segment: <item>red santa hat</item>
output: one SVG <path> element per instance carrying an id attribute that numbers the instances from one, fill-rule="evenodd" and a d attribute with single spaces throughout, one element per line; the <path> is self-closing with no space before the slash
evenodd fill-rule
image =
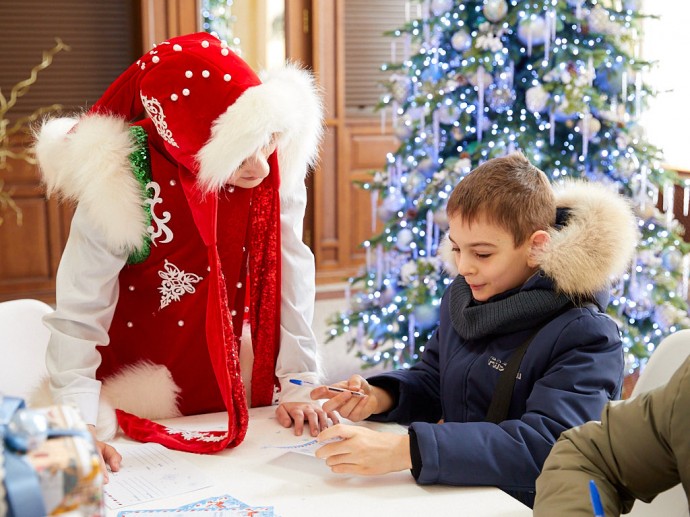
<path id="1" fill-rule="evenodd" d="M 322 130 L 322 112 L 321 97 L 311 74 L 293 65 L 268 72 L 260 79 L 245 62 L 230 50 L 227 45 L 208 33 L 196 33 L 170 39 L 154 47 L 116 79 L 88 113 L 78 119 L 54 119 L 44 123 L 37 135 L 35 149 L 49 194 L 55 192 L 86 205 L 86 209 L 114 247 L 139 248 L 147 224 L 141 212 L 140 189 L 134 177 L 123 178 L 132 144 L 127 123 L 145 114 L 152 119 L 171 156 L 196 176 L 200 189 L 207 193 L 221 190 L 244 160 L 264 147 L 274 138 L 277 144 L 281 199 L 298 195 L 303 188 L 305 175 L 317 156 Z M 93 170 L 101 171 L 97 182 L 93 177 Z"/>

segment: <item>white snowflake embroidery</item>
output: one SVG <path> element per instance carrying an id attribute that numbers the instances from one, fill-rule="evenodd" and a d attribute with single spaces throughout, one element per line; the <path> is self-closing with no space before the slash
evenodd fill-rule
<path id="1" fill-rule="evenodd" d="M 179 301 L 182 295 L 186 293 L 195 294 L 195 289 L 194 285 L 204 278 L 195 274 L 182 271 L 175 265 L 171 263 L 166 259 L 164 265 L 165 271 L 159 271 L 158 275 L 163 279 L 161 285 L 158 289 L 161 294 L 161 301 L 160 308 L 162 309 L 169 305 L 172 301 Z"/>
<path id="2" fill-rule="evenodd" d="M 152 225 L 147 228 L 152 243 L 156 246 L 159 244 L 155 241 L 162 235 L 165 234 L 165 238 L 159 243 L 164 244 L 172 241 L 173 237 L 173 233 L 167 225 L 171 218 L 170 212 L 164 211 L 160 217 L 155 213 L 154 206 L 163 202 L 163 201 L 160 195 L 160 186 L 156 181 L 152 181 L 146 184 L 145 189 L 153 191 L 153 197 L 145 200 L 145 204 L 150 205 L 150 208 L 152 220 L 156 225 L 157 229 Z"/>
<path id="3" fill-rule="evenodd" d="M 179 148 L 179 146 L 175 141 L 172 134 L 172 131 L 168 128 L 165 115 L 162 106 L 159 101 L 155 98 L 150 99 L 141 94 L 141 98 L 144 108 L 151 118 L 155 126 L 157 131 L 162 138 L 172 146 Z"/>
<path id="4" fill-rule="evenodd" d="M 180 435 L 182 439 L 189 441 L 214 442 L 219 442 L 227 438 L 227 432 L 215 431 L 194 431 L 177 429 L 166 427 L 166 432 L 171 435 Z"/>

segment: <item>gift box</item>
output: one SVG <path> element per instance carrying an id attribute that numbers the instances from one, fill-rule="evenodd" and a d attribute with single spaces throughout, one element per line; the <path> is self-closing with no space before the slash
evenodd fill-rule
<path id="1" fill-rule="evenodd" d="M 4 396 L 0 401 L 0 431 L 2 435 L 0 442 L 0 517 L 27 517 L 66 514 L 72 512 L 79 516 L 93 517 L 105 515 L 103 496 L 103 478 L 100 466 L 100 457 L 91 434 L 77 410 L 69 406 L 53 406 L 28 410 L 21 399 Z"/>

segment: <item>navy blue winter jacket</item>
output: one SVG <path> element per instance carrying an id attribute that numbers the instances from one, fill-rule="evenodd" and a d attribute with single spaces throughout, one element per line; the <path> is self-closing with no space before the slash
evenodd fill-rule
<path id="1" fill-rule="evenodd" d="M 533 501 L 535 481 L 549 452 L 562 431 L 597 418 L 606 403 L 620 394 L 623 372 L 623 355 L 619 331 L 615 322 L 593 305 L 568 309 L 543 326 L 533 339 L 521 363 L 507 419 L 498 425 L 484 421 L 499 375 L 515 348 L 521 345 L 541 324 L 525 330 L 464 341 L 453 327 L 450 317 L 449 288 L 441 304 L 439 327 L 427 345 L 420 362 L 410 369 L 391 372 L 368 379 L 371 384 L 384 388 L 398 398 L 397 405 L 389 413 L 372 416 L 373 420 L 392 421 L 410 425 L 412 456 L 422 463 L 413 470 L 419 484 L 480 485 L 498 486 L 529 504 Z M 552 281 L 542 275 L 534 275 L 520 290 L 552 286 Z"/>

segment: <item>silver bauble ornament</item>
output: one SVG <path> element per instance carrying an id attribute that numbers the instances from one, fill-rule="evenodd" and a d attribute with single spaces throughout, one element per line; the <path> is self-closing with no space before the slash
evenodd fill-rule
<path id="1" fill-rule="evenodd" d="M 428 177 L 435 171 L 436 167 L 433 160 L 429 157 L 426 157 L 418 162 L 417 170 L 423 174 Z"/>
<path id="2" fill-rule="evenodd" d="M 390 211 L 388 208 L 383 205 L 380 205 L 377 209 L 377 216 L 382 222 L 387 223 L 393 216 L 395 212 Z"/>
<path id="3" fill-rule="evenodd" d="M 444 104 L 439 108 L 438 113 L 438 119 L 440 123 L 448 125 L 454 123 L 459 119 L 462 112 L 460 108 L 455 104 Z"/>
<path id="4" fill-rule="evenodd" d="M 598 33 L 607 33 L 608 29 L 611 24 L 608 11 L 599 5 L 596 5 L 590 12 L 587 18 L 590 31 Z"/>
<path id="5" fill-rule="evenodd" d="M 682 264 L 683 256 L 681 252 L 677 249 L 669 249 L 664 250 L 661 255 L 661 259 L 663 264 L 667 270 L 672 271 L 678 270 Z"/>
<path id="6" fill-rule="evenodd" d="M 630 305 L 627 305 L 624 311 L 629 317 L 638 320 L 648 318 L 652 313 L 654 309 L 654 305 L 648 296 L 634 300 L 630 300 Z"/>
<path id="7" fill-rule="evenodd" d="M 455 50 L 459 52 L 463 52 L 467 50 L 471 47 L 472 39 L 469 33 L 462 29 L 453 34 L 451 38 L 451 45 Z"/>
<path id="8" fill-rule="evenodd" d="M 447 13 L 452 9 L 453 5 L 453 0 L 432 0 L 431 5 L 431 9 L 432 13 L 436 16 L 440 16 Z"/>
<path id="9" fill-rule="evenodd" d="M 411 90 L 411 81 L 407 76 L 395 74 L 390 77 L 389 86 L 392 98 L 396 100 L 397 102 L 402 103 L 409 97 Z"/>
<path id="10" fill-rule="evenodd" d="M 615 172 L 620 178 L 629 179 L 640 170 L 640 164 L 638 158 L 633 154 L 628 155 L 621 155 L 618 159 L 615 164 Z"/>
<path id="11" fill-rule="evenodd" d="M 405 207 L 406 200 L 402 193 L 397 190 L 393 191 L 395 192 L 390 192 L 383 200 L 381 206 L 383 206 L 392 213 L 396 213 Z"/>
<path id="12" fill-rule="evenodd" d="M 508 3 L 504 0 L 484 0 L 483 13 L 487 20 L 495 23 L 503 19 L 506 15 L 508 11 Z"/>
<path id="13" fill-rule="evenodd" d="M 530 88 L 526 91 L 525 98 L 526 106 L 530 112 L 535 113 L 544 111 L 547 106 L 548 101 L 550 97 L 549 93 L 540 85 L 537 85 Z"/>
<path id="14" fill-rule="evenodd" d="M 588 120 L 587 136 L 590 141 L 594 139 L 601 128 L 601 124 L 599 120 L 595 117 L 591 116 Z M 580 133 L 584 135 L 585 121 L 584 119 L 581 119 L 576 126 L 580 129 Z"/>
<path id="15" fill-rule="evenodd" d="M 518 39 L 525 45 L 529 45 L 534 46 L 543 44 L 548 34 L 546 20 L 541 16 L 534 16 L 525 19 L 520 22 L 517 29 Z"/>
<path id="16" fill-rule="evenodd" d="M 414 236 L 411 230 L 407 228 L 402 228 L 404 229 L 399 230 L 396 237 L 396 246 L 399 250 L 405 252 L 410 250 L 410 244 L 414 241 Z"/>
<path id="17" fill-rule="evenodd" d="M 419 191 L 425 187 L 426 183 L 426 178 L 420 171 L 414 171 L 407 174 L 406 191 L 412 195 L 416 195 L 418 190 Z"/>
<path id="18" fill-rule="evenodd" d="M 513 89 L 506 86 L 499 86 L 492 83 L 487 94 L 488 104 L 492 110 L 498 113 L 502 113 L 510 109 L 514 104 L 516 96 L 515 92 Z"/>

